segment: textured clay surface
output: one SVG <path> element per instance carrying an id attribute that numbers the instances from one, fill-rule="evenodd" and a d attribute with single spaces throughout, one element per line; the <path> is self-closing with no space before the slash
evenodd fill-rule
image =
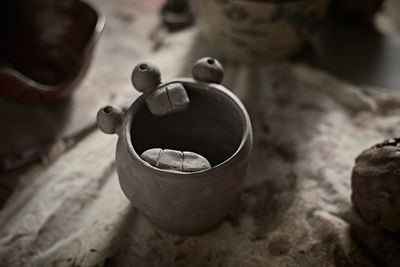
<path id="1" fill-rule="evenodd" d="M 181 83 L 173 83 L 162 87 L 158 89 L 146 98 L 146 103 L 149 109 L 152 114 L 161 116 L 171 114 L 169 113 L 185 111 L 184 110 L 189 107 L 190 101 L 185 89 Z"/>
<path id="2" fill-rule="evenodd" d="M 364 151 L 357 157 L 355 165 L 352 175 L 352 201 L 364 219 L 369 223 L 375 223 L 390 231 L 400 234 L 400 138 L 395 139 L 390 139 L 382 143 L 376 145 Z"/>
<path id="3" fill-rule="evenodd" d="M 174 150 L 166 149 L 163 150 L 158 148 L 153 149 L 149 149 L 142 153 L 141 158 L 153 166 L 162 169 L 173 170 L 185 172 L 191 172 L 209 169 L 211 166 L 207 159 L 200 155 L 193 152 L 184 151 L 184 152 Z"/>

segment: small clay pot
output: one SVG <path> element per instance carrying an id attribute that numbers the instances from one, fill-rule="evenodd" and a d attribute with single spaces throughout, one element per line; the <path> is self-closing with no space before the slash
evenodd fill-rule
<path id="1" fill-rule="evenodd" d="M 352 172 L 351 182 L 352 192 L 351 198 L 354 205 L 366 223 L 378 225 L 387 230 L 400 235 L 400 138 L 392 138 L 363 151 L 356 159 L 355 165 Z"/>
<path id="2" fill-rule="evenodd" d="M 95 47 L 104 27 L 104 16 L 88 3 L 78 0 L 63 1 L 53 0 L 22 0 L 18 1 L 3 1 L 0 8 L 3 21 L 0 31 L 3 40 L 0 45 L 0 94 L 13 100 L 21 102 L 40 103 L 55 101 L 70 95 L 84 77 L 89 67 Z"/>
<path id="3" fill-rule="evenodd" d="M 247 0 L 190 0 L 191 8 L 200 31 L 213 47 L 217 48 L 223 56 L 236 60 L 243 61 L 253 61 L 263 59 L 281 59 L 289 56 L 300 50 L 305 42 L 309 39 L 311 32 L 316 29 L 325 16 L 330 0 L 271 0 L 265 1 Z"/>
<path id="4" fill-rule="evenodd" d="M 165 115 L 153 114 L 146 103 L 146 99 L 151 95 L 148 91 L 142 94 L 130 107 L 125 113 L 116 107 L 106 106 L 99 110 L 98 117 L 98 126 L 106 133 L 115 133 L 119 135 L 116 154 L 116 165 L 122 190 L 138 210 L 157 226 L 171 232 L 181 234 L 190 234 L 201 233 L 214 226 L 224 218 L 232 209 L 239 194 L 246 172 L 252 144 L 252 132 L 251 125 L 247 112 L 238 98 L 223 86 L 219 84 L 186 78 L 173 81 L 157 86 L 164 89 L 168 85 L 179 84 L 184 87 L 190 100 L 188 107 L 184 110 Z M 139 156 L 144 152 L 156 148 L 195 152 L 207 159 L 212 167 L 201 171 L 185 172 L 158 168 L 148 163 Z"/>

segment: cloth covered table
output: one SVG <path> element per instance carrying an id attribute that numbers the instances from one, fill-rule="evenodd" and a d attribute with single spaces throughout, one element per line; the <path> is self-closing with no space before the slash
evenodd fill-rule
<path id="1" fill-rule="evenodd" d="M 178 236 L 163 231 L 155 227 L 132 206 L 120 189 L 115 168 L 115 154 L 116 136 L 105 136 L 96 129 L 50 164 L 34 166 L 20 175 L 21 182 L 0 213 L 0 266 L 235 266 L 400 266 L 400 244 L 394 236 L 375 227 L 364 225 L 351 204 L 350 176 L 355 157 L 364 149 L 382 140 L 399 134 L 400 116 L 400 96 L 351 85 L 326 73 L 300 63 L 286 63 L 242 64 L 222 61 L 225 68 L 224 85 L 234 92 L 245 104 L 252 120 L 254 136 L 254 147 L 239 206 L 216 227 L 204 234 L 196 236 Z M 164 82 L 174 77 L 189 76 L 192 64 L 200 57 L 214 55 L 212 51 L 193 28 L 170 37 L 160 51 L 145 60 L 159 65 Z M 117 93 L 116 103 L 132 102 L 137 95 L 126 79 Z"/>

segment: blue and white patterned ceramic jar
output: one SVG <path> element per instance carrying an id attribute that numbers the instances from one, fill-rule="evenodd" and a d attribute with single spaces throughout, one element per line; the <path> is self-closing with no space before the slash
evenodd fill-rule
<path id="1" fill-rule="evenodd" d="M 279 59 L 289 56 L 301 49 L 303 45 L 309 38 L 311 33 L 321 22 L 325 15 L 330 0 L 271 0 L 267 1 L 245 0 L 191 0 L 191 7 L 196 17 L 198 27 L 207 40 L 227 57 L 239 60 L 254 60 L 262 58 Z"/>

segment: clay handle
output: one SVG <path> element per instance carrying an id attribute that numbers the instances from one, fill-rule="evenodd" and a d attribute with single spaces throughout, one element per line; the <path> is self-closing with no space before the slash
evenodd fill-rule
<path id="1" fill-rule="evenodd" d="M 122 110 L 118 107 L 110 106 L 112 105 L 108 105 L 101 108 L 100 108 L 97 114 L 97 124 L 98 128 L 104 133 L 107 134 L 113 134 L 118 133 L 122 122 L 123 115 L 124 115 Z"/>

